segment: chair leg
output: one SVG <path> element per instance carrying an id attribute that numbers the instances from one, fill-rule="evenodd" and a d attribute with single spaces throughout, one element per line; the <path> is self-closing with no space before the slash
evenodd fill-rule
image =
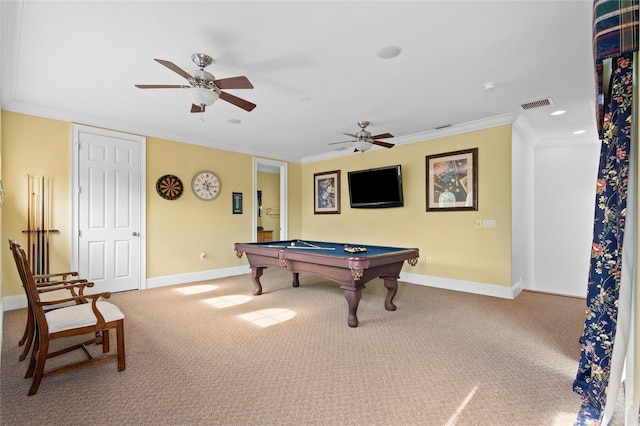
<path id="1" fill-rule="evenodd" d="M 41 339 L 44 340 L 40 344 L 32 383 L 31 387 L 28 393 L 28 397 L 36 394 L 42 379 L 44 372 L 44 367 L 46 362 L 48 350 L 48 339 Z"/>
<path id="2" fill-rule="evenodd" d="M 30 361 L 29 366 L 25 375 L 25 378 L 29 378 L 33 376 L 36 366 L 37 362 L 37 358 L 40 350 L 40 345 L 39 332 L 37 328 L 35 330 L 35 335 L 33 339 L 33 349 L 31 353 L 31 357 Z"/>
<path id="3" fill-rule="evenodd" d="M 110 330 L 106 329 L 102 331 L 102 339 L 101 337 L 103 349 L 103 353 L 105 353 L 109 352 L 110 348 L 110 344 L 109 331 Z"/>
<path id="4" fill-rule="evenodd" d="M 28 335 L 32 324 L 33 319 L 32 316 L 30 309 L 28 309 L 27 322 L 23 336 L 19 342 L 19 346 L 22 346 L 27 340 Z"/>
<path id="5" fill-rule="evenodd" d="M 28 315 L 27 324 L 25 330 L 25 335 L 21 341 L 20 345 L 24 344 L 25 346 L 22 353 L 19 358 L 20 362 L 26 359 L 34 339 L 35 323 L 31 309 L 28 309 Z"/>
<path id="6" fill-rule="evenodd" d="M 117 346 L 117 351 L 118 371 L 123 371 L 126 369 L 125 352 L 124 329 L 124 323 L 122 319 L 117 322 L 116 330 Z"/>

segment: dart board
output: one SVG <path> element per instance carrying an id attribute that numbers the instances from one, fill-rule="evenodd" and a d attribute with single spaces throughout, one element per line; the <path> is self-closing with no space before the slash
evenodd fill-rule
<path id="1" fill-rule="evenodd" d="M 184 187 L 182 181 L 177 177 L 173 175 L 163 175 L 157 180 L 156 185 L 156 190 L 158 194 L 163 198 L 167 200 L 175 200 L 181 196 L 183 192 Z"/>

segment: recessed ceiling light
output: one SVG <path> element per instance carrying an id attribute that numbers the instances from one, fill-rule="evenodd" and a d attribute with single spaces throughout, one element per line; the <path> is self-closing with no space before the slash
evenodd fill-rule
<path id="1" fill-rule="evenodd" d="M 586 131 L 584 130 L 577 130 L 572 133 L 575 135 L 577 135 L 586 133 Z"/>
<path id="2" fill-rule="evenodd" d="M 566 111 L 564 110 L 557 110 L 553 112 L 549 115 L 555 116 L 562 115 L 566 113 Z"/>
<path id="3" fill-rule="evenodd" d="M 237 124 L 241 123 L 241 120 L 237 119 L 231 119 L 227 120 L 228 123 L 233 124 Z"/>
<path id="4" fill-rule="evenodd" d="M 495 90 L 496 86 L 497 88 L 497 83 L 493 82 L 488 82 L 484 84 L 483 87 L 485 91 L 490 91 Z"/>
<path id="5" fill-rule="evenodd" d="M 387 46 L 378 50 L 377 55 L 379 58 L 384 59 L 389 59 L 397 57 L 401 52 L 401 48 L 397 46 Z"/>

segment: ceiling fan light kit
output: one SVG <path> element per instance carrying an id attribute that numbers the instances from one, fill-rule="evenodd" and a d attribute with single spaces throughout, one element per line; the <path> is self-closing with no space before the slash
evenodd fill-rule
<path id="1" fill-rule="evenodd" d="M 354 134 L 346 133 L 342 133 L 355 139 L 354 140 L 331 143 L 328 145 L 347 143 L 354 143 L 355 152 L 364 152 L 370 149 L 372 145 L 376 145 L 391 149 L 395 144 L 381 141 L 379 139 L 393 138 L 393 135 L 389 133 L 385 133 L 372 136 L 370 132 L 365 129 L 370 123 L 367 121 L 361 121 L 357 123 L 361 130 Z"/>
<path id="2" fill-rule="evenodd" d="M 230 94 L 222 91 L 228 89 L 253 89 L 251 82 L 244 76 L 240 76 L 222 79 L 217 79 L 210 73 L 203 69 L 215 61 L 208 55 L 201 53 L 196 53 L 191 56 L 192 61 L 200 68 L 189 73 L 185 71 L 170 61 L 159 59 L 153 59 L 157 62 L 185 78 L 190 85 L 134 85 L 142 89 L 159 89 L 174 88 L 187 89 L 187 95 L 192 104 L 191 113 L 205 113 L 205 106 L 209 106 L 216 102 L 219 98 L 247 111 L 252 111 L 256 106 L 255 104 Z"/>
<path id="3" fill-rule="evenodd" d="M 200 87 L 193 87 L 188 89 L 187 90 L 187 95 L 192 104 L 198 106 L 209 106 L 216 102 L 219 98 L 218 94 L 214 91 Z"/>
<path id="4" fill-rule="evenodd" d="M 355 150 L 360 152 L 364 152 L 370 149 L 372 145 L 372 143 L 362 140 L 360 140 L 355 142 Z"/>

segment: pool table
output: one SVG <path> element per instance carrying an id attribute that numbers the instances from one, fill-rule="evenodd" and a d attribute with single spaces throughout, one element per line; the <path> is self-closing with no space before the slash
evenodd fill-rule
<path id="1" fill-rule="evenodd" d="M 397 307 L 392 303 L 397 291 L 397 281 L 405 259 L 410 265 L 415 266 L 418 260 L 419 252 L 418 248 L 404 248 L 324 242 L 318 241 L 288 240 L 251 243 L 235 243 L 236 256 L 240 259 L 245 252 L 252 271 L 251 275 L 255 288 L 253 292 L 256 296 L 262 294 L 261 276 L 266 267 L 276 267 L 288 270 L 293 273 L 293 287 L 299 287 L 299 273 L 307 273 L 319 276 L 338 283 L 344 292 L 348 305 L 348 325 L 353 328 L 358 326 L 357 310 L 362 290 L 367 282 L 375 278 L 382 278 L 388 291 L 385 301 L 385 308 L 393 312 Z"/>

